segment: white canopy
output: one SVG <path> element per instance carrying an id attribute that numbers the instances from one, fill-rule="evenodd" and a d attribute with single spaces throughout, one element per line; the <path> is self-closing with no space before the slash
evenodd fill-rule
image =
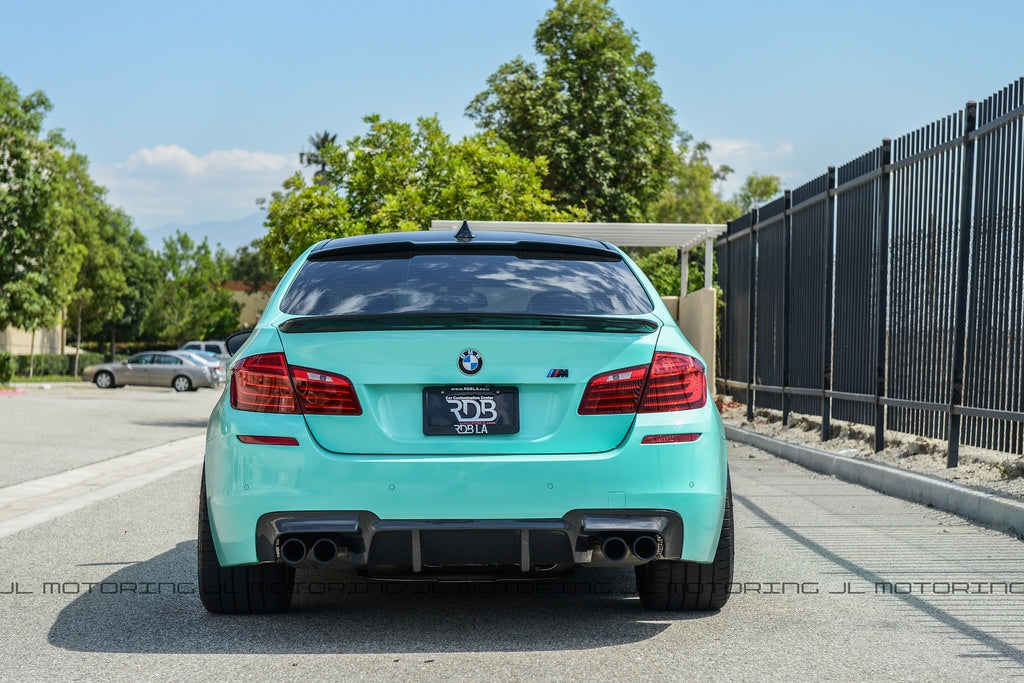
<path id="1" fill-rule="evenodd" d="M 470 227 L 475 229 L 540 233 L 579 237 L 605 241 L 620 247 L 678 247 L 684 256 L 682 266 L 683 277 L 682 282 L 685 291 L 687 263 L 686 254 L 701 243 L 705 243 L 705 288 L 711 288 L 713 240 L 726 231 L 726 225 L 708 224 L 603 223 L 518 222 L 512 221 L 470 221 Z M 432 230 L 456 230 L 463 220 L 434 220 L 431 224 Z"/>

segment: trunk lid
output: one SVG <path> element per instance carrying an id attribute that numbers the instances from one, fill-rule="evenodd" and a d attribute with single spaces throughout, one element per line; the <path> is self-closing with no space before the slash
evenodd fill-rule
<path id="1" fill-rule="evenodd" d="M 598 453 L 613 449 L 627 436 L 636 415 L 579 415 L 577 409 L 590 378 L 603 372 L 651 363 L 660 330 L 649 320 L 619 320 L 618 325 L 592 320 L 574 323 L 553 319 L 496 330 L 492 323 L 427 324 L 422 326 L 378 325 L 347 321 L 336 324 L 319 318 L 304 327 L 299 320 L 282 326 L 281 339 L 288 364 L 344 375 L 353 383 L 363 411 L 359 416 L 305 415 L 312 436 L 326 450 L 340 454 L 429 455 Z M 518 404 L 518 432 L 508 434 L 487 426 L 496 393 L 503 405 Z M 449 421 L 467 420 L 460 434 L 450 427 L 424 427 L 427 413 L 433 423 L 447 414 Z M 434 389 L 429 399 L 431 408 L 426 414 L 424 389 Z M 475 351 L 477 355 L 460 362 L 466 351 Z M 467 374 L 459 365 L 471 370 L 479 364 L 475 374 Z"/>

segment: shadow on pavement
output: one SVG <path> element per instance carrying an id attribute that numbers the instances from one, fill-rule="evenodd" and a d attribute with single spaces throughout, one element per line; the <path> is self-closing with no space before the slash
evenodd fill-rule
<path id="1" fill-rule="evenodd" d="M 661 634 L 675 621 L 703 618 L 716 613 L 666 614 L 643 612 L 636 597 L 631 569 L 584 569 L 558 579 L 544 581 L 459 584 L 371 582 L 349 573 L 298 571 L 292 610 L 286 614 L 265 616 L 229 616 L 208 614 L 200 603 L 195 575 L 195 542 L 182 542 L 169 552 L 116 571 L 99 584 L 63 586 L 63 593 L 78 592 L 78 597 L 62 610 L 48 635 L 50 644 L 72 651 L 133 653 L 362 654 L 417 652 L 486 652 L 583 650 L 640 642 Z"/>

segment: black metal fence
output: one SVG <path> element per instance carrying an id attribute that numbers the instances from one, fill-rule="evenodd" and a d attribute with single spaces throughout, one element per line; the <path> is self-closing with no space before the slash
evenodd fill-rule
<path id="1" fill-rule="evenodd" d="M 979 104 L 968 102 L 965 109 L 870 151 L 730 223 L 715 247 L 724 299 L 718 348 L 719 389 L 747 404 L 750 417 L 756 407 L 780 409 L 786 422 L 791 411 L 822 416 L 822 439 L 829 439 L 832 418 L 875 426 L 875 450 L 883 449 L 886 429 L 948 440 L 947 465 L 956 467 L 961 443 L 1018 454 L 1024 451 L 1024 77 Z"/>

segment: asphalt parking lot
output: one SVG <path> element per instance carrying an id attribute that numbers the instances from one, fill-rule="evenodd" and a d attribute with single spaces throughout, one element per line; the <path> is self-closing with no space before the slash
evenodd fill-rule
<path id="1" fill-rule="evenodd" d="M 106 392 L 84 385 L 0 397 L 0 426 L 8 440 L 0 457 L 5 478 L 0 490 L 0 513 L 5 495 L 77 470 L 102 470 L 113 479 L 67 510 L 54 505 L 20 524 L 0 536 L 0 619 L 9 628 L 0 645 L 5 678 L 16 680 L 91 679 L 158 680 L 252 678 L 435 680 L 569 680 L 610 676 L 628 680 L 697 680 L 890 679 L 912 680 L 1009 679 L 1024 671 L 1024 545 L 1018 539 L 940 512 L 809 471 L 745 444 L 729 444 L 736 509 L 736 569 L 729 603 L 719 613 L 648 613 L 640 609 L 629 569 L 587 570 L 556 582 L 441 586 L 374 583 L 352 575 L 302 571 L 292 612 L 268 617 L 208 615 L 195 592 L 195 535 L 202 441 L 206 418 L 220 392 L 176 393 L 169 389 L 132 388 Z M 169 442 L 188 444 L 180 467 L 146 477 L 126 469 L 119 483 L 117 465 Z"/>
<path id="2" fill-rule="evenodd" d="M 204 389 L 179 393 L 170 388 L 140 387 L 134 386 L 104 390 L 83 382 L 79 384 L 22 385 L 23 393 L 0 394 L 0 434 L 4 435 L 0 448 L 0 488 L 64 471 L 191 436 L 204 431 L 210 413 L 223 390 Z"/>

